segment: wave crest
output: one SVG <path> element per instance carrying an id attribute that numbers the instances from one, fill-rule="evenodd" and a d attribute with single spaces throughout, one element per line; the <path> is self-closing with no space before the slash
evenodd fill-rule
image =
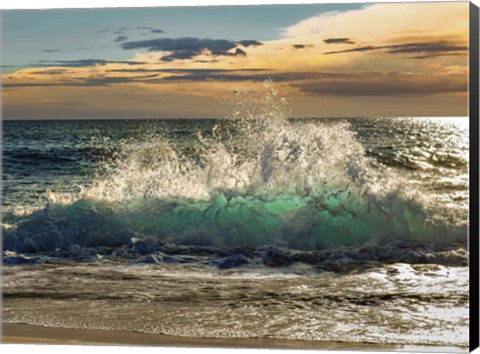
<path id="1" fill-rule="evenodd" d="M 261 90 L 253 91 L 236 90 L 235 97 L 224 105 L 228 112 L 207 134 L 197 131 L 171 140 L 167 127 L 154 129 L 141 140 L 123 141 L 116 153 L 105 162 L 91 186 L 81 188 L 76 195 L 49 193 L 46 208 L 25 217 L 10 216 L 7 220 L 14 225 L 16 244 L 40 235 L 39 224 L 46 230 L 44 235 L 56 235 L 67 243 L 79 243 L 89 235 L 116 236 L 120 230 L 128 230 L 174 242 L 183 240 L 203 238 L 205 243 L 220 246 L 258 246 L 266 244 L 302 249 L 314 249 L 347 245 L 360 245 L 376 239 L 397 238 L 467 243 L 466 221 L 463 215 L 432 200 L 426 191 L 410 186 L 408 180 L 397 171 L 377 163 L 367 156 L 365 150 L 346 121 L 323 122 L 289 121 L 288 100 L 277 92 L 270 81 L 266 81 Z"/>

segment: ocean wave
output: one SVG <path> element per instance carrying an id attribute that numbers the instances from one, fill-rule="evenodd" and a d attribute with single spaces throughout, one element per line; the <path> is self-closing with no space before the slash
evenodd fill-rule
<path id="1" fill-rule="evenodd" d="M 267 81 L 260 92 L 240 92 L 227 104 L 225 118 L 213 126 L 208 136 L 198 129 L 186 150 L 184 142 L 172 140 L 160 128 L 140 140 L 118 142 L 115 154 L 105 160 L 99 173 L 88 187 L 77 186 L 79 193 L 46 193 L 45 207 L 21 214 L 13 212 L 3 215 L 3 223 L 10 226 L 4 237 L 5 248 L 22 252 L 42 252 L 78 245 L 82 247 L 100 245 L 115 246 L 122 233 L 135 233 L 171 243 L 223 247 L 259 247 L 265 245 L 303 250 L 315 250 L 348 246 L 357 247 L 380 240 L 405 240 L 467 246 L 467 210 L 443 203 L 424 187 L 414 183 L 401 171 L 382 165 L 370 157 L 347 121 L 337 121 L 330 124 L 317 124 L 308 121 L 293 123 L 288 120 L 289 112 L 285 99 Z"/>

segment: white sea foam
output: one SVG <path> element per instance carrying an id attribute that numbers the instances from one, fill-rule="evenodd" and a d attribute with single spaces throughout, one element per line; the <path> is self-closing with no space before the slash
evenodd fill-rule
<path id="1" fill-rule="evenodd" d="M 143 141 L 123 141 L 114 155 L 104 163 L 101 172 L 89 187 L 80 187 L 77 193 L 46 193 L 47 207 L 40 213 L 34 213 L 36 222 L 46 224 L 41 215 L 48 215 L 50 225 L 71 242 L 78 242 L 79 233 L 112 235 L 123 228 L 158 238 L 172 240 L 205 237 L 207 243 L 218 245 L 259 245 L 271 243 L 291 247 L 308 249 L 327 246 L 356 245 L 387 237 L 441 242 L 466 241 L 466 211 L 434 198 L 424 185 L 413 184 L 402 171 L 376 163 L 367 153 L 347 121 L 326 121 L 320 124 L 311 121 L 293 122 L 289 120 L 288 100 L 267 79 L 259 90 L 239 90 L 225 105 L 224 119 L 218 121 L 208 136 L 197 133 L 195 143 L 190 142 L 186 152 L 181 141 L 168 138 L 168 127 L 161 133 L 144 134 Z M 19 227 L 17 235 L 21 240 L 32 237 L 29 227 Z M 25 216 L 12 220 L 24 223 Z"/>

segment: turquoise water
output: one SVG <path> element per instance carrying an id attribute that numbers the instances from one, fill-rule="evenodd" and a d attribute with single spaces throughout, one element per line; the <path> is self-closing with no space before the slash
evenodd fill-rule
<path id="1" fill-rule="evenodd" d="M 468 212 L 468 118 L 365 118 L 343 119 L 291 119 L 286 100 L 267 84 L 267 93 L 238 93 L 226 105 L 223 119 L 206 120 L 46 121 L 6 121 L 3 127 L 2 219 L 6 249 L 25 252 L 46 251 L 90 244 L 115 244 L 115 234 L 128 232 L 172 243 L 226 247 L 257 247 L 265 245 L 305 250 L 312 250 L 344 246 L 360 246 L 369 242 L 406 240 L 428 242 L 445 246 L 460 244 L 466 247 Z"/>
<path id="2" fill-rule="evenodd" d="M 468 194 L 468 119 L 421 119 L 417 118 L 377 119 L 329 119 L 289 120 L 268 118 L 253 120 L 113 121 L 20 121 L 4 123 L 3 223 L 16 231 L 16 244 L 38 236 L 40 227 L 45 233 L 58 235 L 55 247 L 81 244 L 86 235 L 103 238 L 125 229 L 166 241 L 221 246 L 259 246 L 267 244 L 308 250 L 347 245 L 360 245 L 372 240 L 393 237 L 448 243 L 457 242 L 466 244 Z"/>
<path id="3" fill-rule="evenodd" d="M 42 121 L 4 122 L 3 222 L 16 229 L 18 242 L 32 237 L 30 223 L 47 224 L 60 233 L 58 245 L 77 243 L 87 233 L 113 234 L 123 229 L 170 241 L 197 239 L 197 243 L 225 246 L 257 246 L 268 244 L 301 249 L 314 249 L 344 245 L 359 245 L 376 238 L 400 237 L 441 242 L 466 242 L 466 232 L 468 197 L 468 119 L 358 119 L 345 120 L 331 119 L 233 121 L 229 120 L 135 121 Z M 48 224 L 41 218 L 48 214 Z"/>

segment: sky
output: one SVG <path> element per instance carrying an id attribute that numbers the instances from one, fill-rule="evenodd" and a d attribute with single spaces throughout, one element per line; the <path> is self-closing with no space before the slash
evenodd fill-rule
<path id="1" fill-rule="evenodd" d="M 207 118 L 221 115 L 219 107 L 225 99 L 234 99 L 235 92 L 257 90 L 265 79 L 271 79 L 276 91 L 288 98 L 292 117 L 406 116 L 468 116 L 468 2 L 429 2 L 423 3 L 395 3 L 181 7 L 39 10 L 2 10 L 2 115 L 4 119 L 70 119 Z"/>

